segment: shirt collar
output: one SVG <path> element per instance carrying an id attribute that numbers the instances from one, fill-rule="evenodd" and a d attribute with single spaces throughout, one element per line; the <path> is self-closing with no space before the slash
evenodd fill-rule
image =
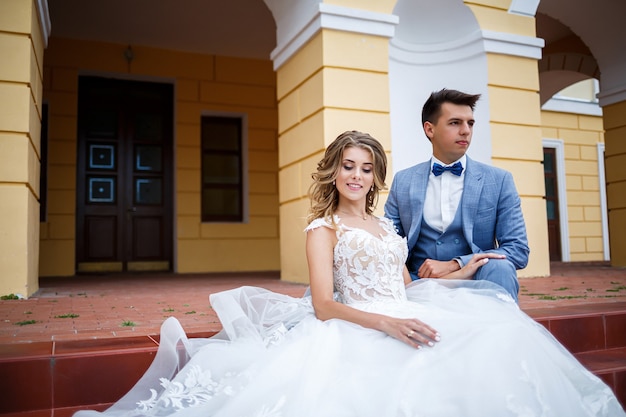
<path id="1" fill-rule="evenodd" d="M 437 159 L 434 155 L 431 158 L 431 169 L 434 163 L 438 163 L 441 165 L 446 166 L 450 166 L 457 162 L 461 162 L 462 165 L 464 169 L 463 173 L 465 172 L 467 156 L 464 154 L 463 156 L 456 161 L 453 161 L 453 162 L 449 164 L 445 164 L 441 161 Z"/>

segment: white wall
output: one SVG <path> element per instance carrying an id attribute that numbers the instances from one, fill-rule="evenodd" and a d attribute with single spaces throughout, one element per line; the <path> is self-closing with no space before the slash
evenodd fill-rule
<path id="1" fill-rule="evenodd" d="M 395 36 L 390 41 L 390 63 L 389 67 L 393 173 L 427 159 L 431 156 L 432 148 L 422 129 L 421 112 L 423 104 L 431 93 L 442 88 L 455 89 L 472 94 L 483 94 L 475 110 L 476 122 L 473 139 L 468 155 L 479 161 L 491 163 L 491 140 L 489 124 L 489 100 L 487 94 L 487 65 L 482 33 L 472 13 L 460 0 L 440 0 L 436 2 L 425 0 L 399 0 L 393 12 L 400 18 Z"/>

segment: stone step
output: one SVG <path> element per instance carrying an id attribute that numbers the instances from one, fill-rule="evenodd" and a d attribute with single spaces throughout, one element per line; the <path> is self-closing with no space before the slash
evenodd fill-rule
<path id="1" fill-rule="evenodd" d="M 541 324 L 547 329 L 572 353 L 590 352 L 599 350 L 626 347 L 626 301 L 604 304 L 590 304 L 576 305 L 554 308 L 539 308 L 524 311 L 531 317 Z"/>
<path id="2" fill-rule="evenodd" d="M 595 351 L 591 351 L 575 354 L 578 360 L 589 370 L 603 380 L 606 384 L 612 388 L 622 406 L 626 409 L 626 347 L 607 349 Z"/>
<path id="3" fill-rule="evenodd" d="M 0 401 L 0 415 L 8 417 L 69 417 L 78 409 L 104 410 L 129 390 L 150 365 L 158 348 L 158 336 L 145 336 L 47 342 L 17 343 L 0 345 L 0 391 L 8 401 Z M 626 303 L 604 304 L 529 310 L 528 314 L 545 327 L 579 359 L 587 368 L 605 381 L 614 391 L 622 404 L 626 405 Z M 213 332 L 191 333 L 189 337 L 210 337 Z"/>

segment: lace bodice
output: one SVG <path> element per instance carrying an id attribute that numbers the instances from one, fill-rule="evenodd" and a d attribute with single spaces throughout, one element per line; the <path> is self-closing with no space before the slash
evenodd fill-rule
<path id="1" fill-rule="evenodd" d="M 385 218 L 377 219 L 385 232 L 378 237 L 363 229 L 355 228 L 344 225 L 339 217 L 335 215 L 335 221 L 338 225 L 337 234 L 338 241 L 334 249 L 334 283 L 335 289 L 341 296 L 344 303 L 356 306 L 362 303 L 368 303 L 382 301 L 406 301 L 406 295 L 402 272 L 408 253 L 406 240 L 397 234 L 391 221 Z M 332 227 L 327 219 L 316 219 L 307 227 L 306 231 L 321 227 Z"/>

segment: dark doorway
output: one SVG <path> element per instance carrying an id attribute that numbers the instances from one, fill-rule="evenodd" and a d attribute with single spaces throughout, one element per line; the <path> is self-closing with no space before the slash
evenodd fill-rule
<path id="1" fill-rule="evenodd" d="M 543 164 L 544 168 L 545 189 L 546 193 L 545 197 L 546 201 L 548 224 L 549 246 L 549 257 L 551 262 L 558 262 L 562 261 L 560 222 L 557 173 L 556 152 L 555 148 L 543 148 L 544 158 Z"/>
<path id="2" fill-rule="evenodd" d="M 157 270 L 172 270 L 173 159 L 173 85 L 167 84 L 122 80 L 97 77 L 79 77 L 77 184 L 77 236 L 76 259 L 78 272 Z"/>

